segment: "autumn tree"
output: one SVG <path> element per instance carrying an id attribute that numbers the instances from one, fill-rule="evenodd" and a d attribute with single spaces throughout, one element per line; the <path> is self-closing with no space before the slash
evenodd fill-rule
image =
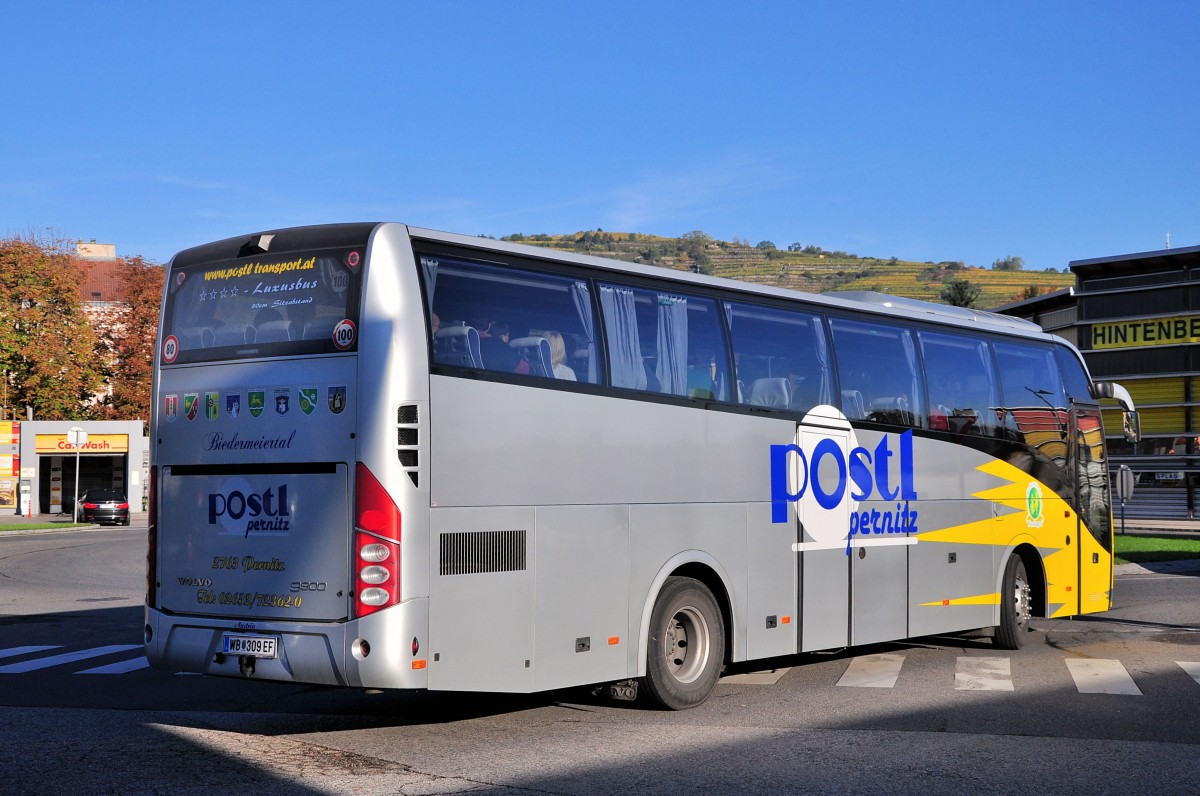
<path id="1" fill-rule="evenodd" d="M 163 287 L 164 268 L 137 257 L 120 258 L 113 270 L 119 284 L 114 302 L 97 315 L 95 324 L 103 347 L 108 353 L 105 362 L 104 375 L 109 387 L 108 393 L 94 409 L 94 414 L 105 419 L 130 420 L 151 417 L 151 380 L 156 343 L 157 325 Z"/>
<path id="2" fill-rule="evenodd" d="M 86 416 L 88 404 L 103 385 L 102 361 L 97 338 L 82 309 L 79 295 L 84 272 L 65 244 L 40 242 L 29 238 L 14 237 L 0 240 L 0 362 L 4 368 L 10 407 L 32 406 L 36 419 L 76 419 Z"/>

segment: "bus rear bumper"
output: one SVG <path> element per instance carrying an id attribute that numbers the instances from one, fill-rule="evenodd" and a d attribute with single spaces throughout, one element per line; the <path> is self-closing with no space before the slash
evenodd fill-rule
<path id="1" fill-rule="evenodd" d="M 153 668 L 218 676 L 328 685 L 404 689 L 424 689 L 428 683 L 424 652 L 428 624 L 427 599 L 410 600 L 359 620 L 338 623 L 255 621 L 241 619 L 171 615 L 152 608 L 146 608 L 146 656 Z M 259 657 L 225 652 L 225 636 L 262 637 L 275 640 L 273 656 Z"/>

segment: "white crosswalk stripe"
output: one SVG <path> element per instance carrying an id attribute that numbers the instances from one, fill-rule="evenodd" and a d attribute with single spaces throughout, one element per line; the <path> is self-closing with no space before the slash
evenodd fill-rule
<path id="1" fill-rule="evenodd" d="M 1200 662 L 1191 662 L 1177 661 L 1176 663 L 1190 676 L 1200 685 Z"/>
<path id="2" fill-rule="evenodd" d="M 955 689 L 977 691 L 1013 691 L 1010 659 L 1002 657 L 958 657 L 955 674 Z"/>
<path id="3" fill-rule="evenodd" d="M 1143 695 L 1125 668 L 1119 661 L 1102 659 L 1067 659 L 1065 662 L 1080 693 L 1131 695 Z"/>
<path id="4" fill-rule="evenodd" d="M 127 660 L 85 670 L 76 674 L 94 674 L 105 675 L 122 674 L 143 669 L 149 668 L 149 662 L 143 655 Z"/>
<path id="5" fill-rule="evenodd" d="M 77 651 L 0 666 L 0 674 L 13 674 L 29 672 L 75 662 L 140 648 L 143 645 L 112 645 Z"/>
<path id="6" fill-rule="evenodd" d="M 894 688 L 905 660 L 905 655 L 884 653 L 854 658 L 837 684 L 838 686 L 855 687 Z"/>

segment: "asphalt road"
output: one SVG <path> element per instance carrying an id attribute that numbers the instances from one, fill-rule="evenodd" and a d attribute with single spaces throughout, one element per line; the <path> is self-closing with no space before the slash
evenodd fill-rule
<path id="1" fill-rule="evenodd" d="M 1193 792 L 1200 742 L 1200 681 L 1200 615 L 1200 571 L 1122 572 L 1112 613 L 1076 620 L 1038 621 L 1025 650 L 997 652 L 984 637 L 940 637 L 769 661 L 764 672 L 735 669 L 701 708 L 676 714 L 605 700 L 579 689 L 535 695 L 384 693 L 220 679 L 153 671 L 140 666 L 145 529 L 124 529 L 0 538 L 0 790 L 7 793 L 365 793 L 665 793 L 712 792 L 1065 793 Z"/>

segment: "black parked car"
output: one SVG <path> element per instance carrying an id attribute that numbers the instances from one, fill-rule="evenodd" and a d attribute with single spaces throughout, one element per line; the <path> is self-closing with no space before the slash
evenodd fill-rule
<path id="1" fill-rule="evenodd" d="M 128 500 L 123 492 L 117 489 L 90 489 L 81 497 L 82 521 L 103 524 L 115 524 L 130 525 L 130 512 Z"/>

